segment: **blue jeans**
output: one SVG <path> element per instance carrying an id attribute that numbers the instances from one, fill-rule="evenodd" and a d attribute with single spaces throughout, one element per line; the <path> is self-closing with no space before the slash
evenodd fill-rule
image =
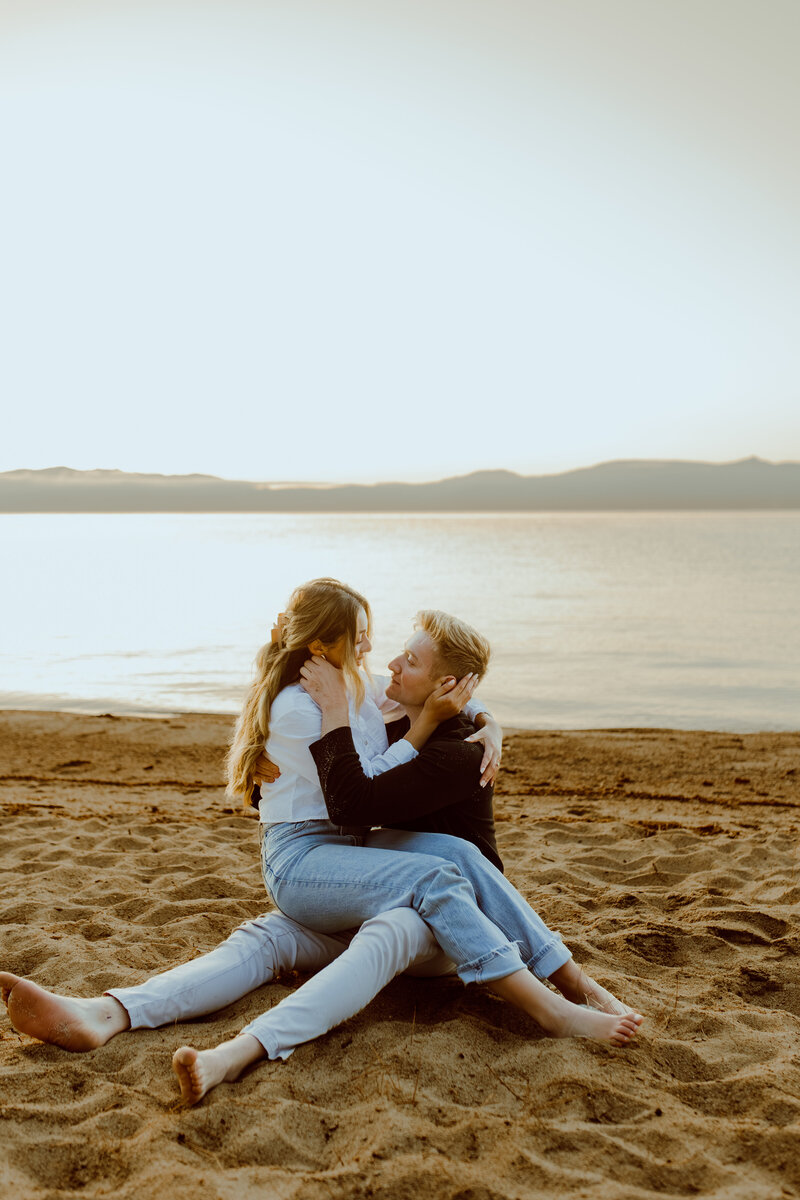
<path id="1" fill-rule="evenodd" d="M 502 873 L 470 841 L 445 834 L 384 829 L 369 831 L 364 840 L 364 846 L 434 855 L 453 863 L 472 886 L 478 907 L 504 935 L 508 941 L 516 944 L 527 967 L 541 979 L 545 979 L 571 959 L 571 954 L 563 944 L 560 934 L 550 929 Z"/>
<path id="2" fill-rule="evenodd" d="M 507 888 L 516 898 L 520 909 L 537 918 L 498 871 L 494 878 L 480 866 L 492 867 L 476 849 L 474 858 L 461 839 L 431 834 L 406 834 L 400 831 L 372 831 L 364 838 L 342 833 L 329 822 L 319 820 L 268 826 L 262 844 L 262 868 L 266 885 L 279 909 L 294 920 L 326 934 L 356 925 L 390 908 L 413 907 L 432 930 L 441 947 L 454 962 L 463 982 L 486 982 L 510 975 L 524 966 L 517 944 L 480 910 L 472 884 L 453 862 L 427 850 L 433 843 L 458 855 L 480 879 L 480 889 L 489 912 L 497 900 L 503 921 L 512 917 Z M 541 972 L 544 958 L 539 932 L 531 922 L 522 939 L 528 962 Z M 549 967 L 549 973 L 570 956 L 561 945 L 563 958 Z M 548 942 L 561 941 L 547 929 Z"/>

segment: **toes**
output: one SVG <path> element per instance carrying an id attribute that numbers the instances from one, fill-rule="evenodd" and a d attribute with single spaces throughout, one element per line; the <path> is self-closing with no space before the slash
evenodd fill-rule
<path id="1" fill-rule="evenodd" d="M 638 1024 L 629 1018 L 621 1021 L 614 1031 L 611 1039 L 614 1045 L 623 1046 L 629 1043 L 635 1038 L 638 1031 Z"/>
<path id="2" fill-rule="evenodd" d="M 172 1064 L 180 1085 L 183 1101 L 189 1104 L 196 1104 L 202 1099 L 208 1089 L 200 1067 L 200 1052 L 193 1048 L 184 1046 L 178 1049 L 173 1055 Z"/>
<path id="3" fill-rule="evenodd" d="M 184 1045 L 175 1051 L 173 1057 L 173 1064 L 189 1067 L 196 1061 L 198 1052 L 194 1049 Z"/>
<path id="4" fill-rule="evenodd" d="M 189 1047 L 180 1047 L 173 1055 L 172 1064 L 180 1086 L 183 1100 L 191 1103 L 200 1098 L 200 1091 L 196 1074 L 197 1051 Z"/>
<path id="5" fill-rule="evenodd" d="M 7 1003 L 10 994 L 12 989 L 21 979 L 13 974 L 5 972 L 0 972 L 0 992 L 3 1002 Z"/>

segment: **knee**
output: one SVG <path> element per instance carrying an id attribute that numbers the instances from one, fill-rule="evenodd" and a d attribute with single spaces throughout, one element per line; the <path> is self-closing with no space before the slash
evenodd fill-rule
<path id="1" fill-rule="evenodd" d="M 238 953 L 240 957 L 257 956 L 263 963 L 265 967 L 275 973 L 281 970 L 292 969 L 297 955 L 298 935 L 298 926 L 296 922 L 280 913 L 267 913 L 243 923 L 230 935 L 225 944 Z"/>
<path id="2" fill-rule="evenodd" d="M 451 898 L 476 903 L 475 891 L 470 880 L 457 863 L 442 861 L 419 881 L 418 894 L 418 902 L 415 906 L 424 918 L 428 911 L 438 911 L 443 901 Z"/>
<path id="3" fill-rule="evenodd" d="M 464 864 L 471 866 L 478 864 L 485 864 L 486 860 L 482 853 L 473 843 L 463 839 L 455 839 L 457 844 L 448 850 L 448 855 L 456 865 L 460 866 Z"/>

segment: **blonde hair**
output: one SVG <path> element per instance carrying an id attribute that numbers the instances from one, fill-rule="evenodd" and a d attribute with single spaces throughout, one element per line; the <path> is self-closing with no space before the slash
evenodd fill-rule
<path id="1" fill-rule="evenodd" d="M 445 669 L 459 679 L 470 673 L 476 673 L 480 680 L 488 668 L 491 650 L 488 640 L 465 622 L 440 610 L 420 610 L 415 618 L 415 628 L 424 631 L 436 645 L 436 664 L 438 668 Z"/>
<path id="2" fill-rule="evenodd" d="M 258 652 L 255 664 L 255 677 L 249 688 L 227 757 L 226 766 L 228 796 L 242 796 L 246 808 L 253 794 L 255 763 L 264 750 L 268 736 L 271 704 L 282 689 L 300 678 L 300 669 L 309 656 L 309 646 L 318 639 L 326 647 L 345 637 L 341 669 L 359 707 L 363 701 L 366 690 L 357 664 L 356 645 L 359 613 L 362 608 L 366 616 L 368 637 L 371 630 L 371 611 L 366 599 L 353 589 L 332 578 L 320 578 L 298 587 L 291 595 L 277 633 L 277 641 L 268 641 Z"/>

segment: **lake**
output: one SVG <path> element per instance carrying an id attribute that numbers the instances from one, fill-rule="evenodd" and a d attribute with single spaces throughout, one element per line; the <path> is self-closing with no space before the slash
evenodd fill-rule
<path id="1" fill-rule="evenodd" d="M 169 514 L 29 514 L 0 516 L 0 532 L 9 569 L 0 598 L 2 641 L 1 707 L 105 712 L 238 711 L 256 651 L 295 584 L 318 575 L 335 575 L 367 594 L 375 615 L 373 669 L 380 672 L 408 638 L 417 609 L 436 606 L 463 616 L 491 639 L 494 660 L 480 694 L 505 725 L 527 728 L 671 727 L 741 731 L 800 729 L 800 513 L 729 513 L 377 515 Z"/>

